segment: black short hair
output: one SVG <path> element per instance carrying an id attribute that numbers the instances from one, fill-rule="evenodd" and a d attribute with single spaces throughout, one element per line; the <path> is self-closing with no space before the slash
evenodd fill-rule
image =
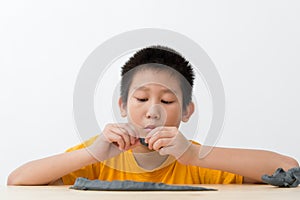
<path id="1" fill-rule="evenodd" d="M 147 64 L 155 63 L 167 66 L 175 70 L 180 73 L 185 80 L 180 79 L 182 92 L 183 96 L 183 108 L 185 109 L 187 105 L 191 102 L 192 98 L 192 90 L 194 82 L 194 77 L 195 77 L 193 69 L 190 63 L 179 53 L 173 49 L 165 46 L 161 46 L 157 45 L 158 46 L 152 46 L 144 48 L 136 52 L 123 66 L 121 72 L 122 79 L 121 82 L 121 96 L 122 100 L 125 104 L 127 103 L 129 88 L 134 74 L 138 71 L 137 67 L 142 65 Z M 189 87 L 188 85 L 184 83 L 188 83 Z"/>

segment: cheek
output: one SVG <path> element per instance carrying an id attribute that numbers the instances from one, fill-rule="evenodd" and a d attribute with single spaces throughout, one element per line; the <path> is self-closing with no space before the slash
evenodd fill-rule
<path id="1" fill-rule="evenodd" d="M 181 109 L 177 108 L 179 107 L 177 106 L 173 108 L 167 108 L 166 111 L 167 117 L 166 121 L 166 125 L 174 125 L 180 123 L 181 119 Z"/>
<path id="2" fill-rule="evenodd" d="M 141 109 L 139 105 L 135 103 L 130 102 L 130 103 L 127 108 L 128 114 L 128 119 L 132 122 L 139 123 L 137 122 L 141 121 L 143 114 L 143 109 Z"/>

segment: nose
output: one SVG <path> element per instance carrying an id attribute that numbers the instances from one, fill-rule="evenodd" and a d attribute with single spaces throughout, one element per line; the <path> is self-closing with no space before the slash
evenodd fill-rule
<path id="1" fill-rule="evenodd" d="M 151 105 L 148 109 L 146 113 L 146 118 L 149 119 L 160 119 L 161 117 L 161 110 L 160 105 Z"/>
<path id="2" fill-rule="evenodd" d="M 158 125 L 164 125 L 167 119 L 167 113 L 165 109 L 162 105 L 158 104 L 152 104 L 148 109 L 146 113 L 146 118 L 149 120 L 155 120 L 155 124 Z"/>

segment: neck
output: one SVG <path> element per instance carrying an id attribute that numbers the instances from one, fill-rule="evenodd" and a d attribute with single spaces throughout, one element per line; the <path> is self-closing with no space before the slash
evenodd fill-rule
<path id="1" fill-rule="evenodd" d="M 142 146 L 142 145 L 132 149 L 132 150 L 134 157 L 138 165 L 144 169 L 148 170 L 152 170 L 157 168 L 161 166 L 166 160 L 168 157 L 168 155 L 163 155 L 165 156 L 160 155 L 159 152 L 153 150 L 149 150 L 146 146 Z"/>

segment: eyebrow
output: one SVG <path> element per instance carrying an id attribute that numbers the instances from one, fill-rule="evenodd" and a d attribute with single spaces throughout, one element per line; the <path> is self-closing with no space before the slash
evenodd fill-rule
<path id="1" fill-rule="evenodd" d="M 144 86 L 140 86 L 142 87 L 136 87 L 132 89 L 140 91 L 139 90 L 145 91 L 149 91 L 150 89 Z M 168 93 L 177 94 L 177 92 L 170 89 L 162 89 L 163 94 L 164 93 Z"/>

